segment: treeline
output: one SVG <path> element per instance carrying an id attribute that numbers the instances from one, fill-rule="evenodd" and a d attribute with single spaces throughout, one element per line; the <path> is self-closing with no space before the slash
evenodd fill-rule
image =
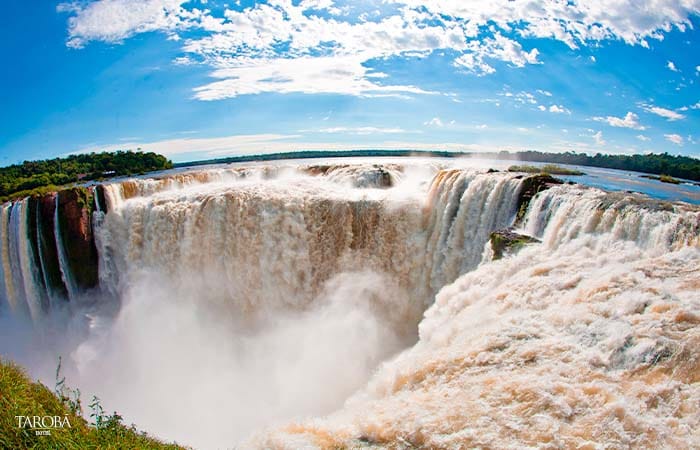
<path id="1" fill-rule="evenodd" d="M 298 159 L 331 158 L 352 157 L 406 157 L 411 156 L 440 157 L 449 158 L 470 155 L 466 153 L 447 151 L 408 150 L 364 149 L 360 150 L 300 150 L 285 152 L 259 154 L 235 156 L 188 162 L 176 163 L 174 167 L 187 167 L 203 165 L 239 163 L 246 162 Z"/>
<path id="2" fill-rule="evenodd" d="M 563 164 L 579 165 L 624 170 L 676 177 L 700 182 L 700 160 L 695 158 L 671 155 L 667 153 L 652 154 L 619 155 L 597 154 L 592 156 L 582 153 L 567 152 L 563 153 L 548 153 L 536 151 L 524 151 L 512 154 L 505 152 L 497 153 L 498 157 L 504 159 L 516 159 L 521 161 L 548 162 Z"/>
<path id="3" fill-rule="evenodd" d="M 33 191 L 52 186 L 59 186 L 71 183 L 101 179 L 108 177 L 140 174 L 152 171 L 172 168 L 172 162 L 162 155 L 151 152 L 117 151 L 118 152 L 95 153 L 71 155 L 64 158 L 36 161 L 26 161 L 21 164 L 0 168 L 0 200 L 4 201 L 15 195 L 29 193 Z"/>
<path id="4" fill-rule="evenodd" d="M 511 153 L 506 151 L 486 153 L 473 153 L 446 151 L 404 150 L 363 149 L 359 150 L 325 151 L 321 150 L 309 150 L 264 154 L 238 156 L 175 164 L 180 167 L 209 164 L 236 163 L 254 161 L 261 161 L 293 159 L 346 157 L 372 157 L 413 156 L 449 158 L 470 157 L 513 160 L 518 161 L 543 162 L 597 167 L 640 172 L 661 175 L 665 175 L 697 181 L 700 181 L 700 159 L 683 156 L 674 156 L 667 153 L 656 154 L 617 155 L 597 154 L 592 156 L 582 153 L 567 152 L 563 153 L 551 153 L 536 151 L 524 151 Z"/>

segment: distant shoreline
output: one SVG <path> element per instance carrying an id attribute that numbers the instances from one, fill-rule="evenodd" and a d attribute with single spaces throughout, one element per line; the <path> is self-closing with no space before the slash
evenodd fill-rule
<path id="1" fill-rule="evenodd" d="M 174 164 L 163 156 L 150 152 L 123 151 L 74 155 L 61 159 L 34 161 L 26 161 L 21 164 L 0 168 L 0 202 L 42 194 L 68 186 L 83 184 L 87 182 L 102 182 L 116 178 L 136 174 L 143 175 L 164 170 L 208 165 L 327 158 L 370 157 L 417 157 L 457 159 L 461 158 L 488 159 L 522 163 L 531 162 L 612 169 L 639 173 L 642 177 L 666 183 L 700 185 L 700 159 L 684 156 L 672 156 L 667 153 L 639 155 L 612 155 L 598 154 L 591 156 L 581 153 L 549 153 L 529 150 L 511 153 L 506 151 L 496 152 L 462 152 L 427 150 L 401 150 L 364 149 L 360 150 L 311 150 L 235 156 L 205 160 L 184 162 Z"/>
<path id="2" fill-rule="evenodd" d="M 173 163 L 174 168 L 194 167 L 206 165 L 298 159 L 337 158 L 358 157 L 421 157 L 444 158 L 468 158 L 491 159 L 510 161 L 550 163 L 631 171 L 644 174 L 673 177 L 693 182 L 700 182 L 700 159 L 684 156 L 673 156 L 668 154 L 624 155 L 597 154 L 593 156 L 581 153 L 550 153 L 530 150 L 511 153 L 506 151 L 496 152 L 464 152 L 421 150 L 366 150 L 308 150 L 250 155 L 245 155 L 179 163 Z"/>

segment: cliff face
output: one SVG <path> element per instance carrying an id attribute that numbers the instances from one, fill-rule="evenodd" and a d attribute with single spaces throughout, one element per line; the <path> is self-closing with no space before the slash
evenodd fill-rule
<path id="1" fill-rule="evenodd" d="M 49 291 L 54 293 L 57 298 L 68 299 L 67 291 L 62 279 L 61 274 L 56 244 L 55 231 L 55 221 L 56 199 L 57 193 L 53 192 L 40 197 L 31 199 L 36 206 L 36 231 L 37 235 L 36 244 L 39 253 L 38 258 L 42 264 L 40 265 L 46 286 Z"/>
<path id="2" fill-rule="evenodd" d="M 61 304 L 79 298 L 84 291 L 98 288 L 98 254 L 93 235 L 93 212 L 95 208 L 95 188 L 75 187 L 66 190 L 28 197 L 0 205 L 0 308 L 8 307 L 13 313 L 30 316 L 32 320 L 37 320 Z"/>
<path id="3" fill-rule="evenodd" d="M 98 283 L 98 258 L 92 230 L 93 192 L 85 188 L 79 187 L 61 191 L 58 194 L 58 215 L 60 235 L 59 239 L 63 242 L 68 265 L 77 288 L 86 289 L 96 287 Z"/>

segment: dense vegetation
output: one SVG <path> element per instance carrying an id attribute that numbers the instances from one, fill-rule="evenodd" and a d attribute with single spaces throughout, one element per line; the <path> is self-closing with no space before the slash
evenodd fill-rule
<path id="1" fill-rule="evenodd" d="M 110 153 L 95 153 L 69 156 L 65 158 L 30 162 L 0 168 L 0 202 L 22 197 L 54 191 L 60 186 L 81 181 L 97 180 L 114 176 L 125 176 L 178 167 L 223 163 L 293 159 L 342 157 L 403 156 L 443 157 L 447 158 L 472 157 L 577 165 L 634 171 L 664 176 L 663 181 L 676 177 L 700 182 L 700 159 L 683 156 L 676 156 L 665 153 L 660 154 L 616 155 L 573 153 L 550 153 L 535 151 L 484 153 L 464 153 L 448 151 L 378 150 L 301 151 L 255 155 L 238 156 L 201 161 L 174 164 L 163 156 L 150 152 L 121 151 Z"/>
<path id="2" fill-rule="evenodd" d="M 89 406 L 91 423 L 83 419 L 79 393 L 66 388 L 64 380 L 57 374 L 56 393 L 52 392 L 43 384 L 31 381 L 20 367 L 10 362 L 0 360 L 0 449 L 118 449 L 125 448 L 172 449 L 183 448 L 173 444 L 165 444 L 135 429 L 135 427 L 122 424 L 120 416 L 116 413 L 105 415 L 98 398 L 94 397 Z M 25 423 L 20 428 L 17 416 L 58 416 L 69 423 L 70 427 L 64 426 L 50 429 L 50 435 L 37 435 L 36 430 L 31 428 L 31 424 Z"/>
<path id="3" fill-rule="evenodd" d="M 176 167 L 184 167 L 215 164 L 236 163 L 258 161 L 266 161 L 298 159 L 353 157 L 370 157 L 415 156 L 438 157 L 449 158 L 470 155 L 467 153 L 463 153 L 448 151 L 395 150 L 370 149 L 368 150 L 306 150 L 238 156 L 227 157 L 205 160 L 180 163 L 173 164 Z"/>
<path id="4" fill-rule="evenodd" d="M 64 158 L 36 161 L 26 161 L 21 164 L 0 168 L 0 201 L 55 190 L 57 186 L 83 181 L 102 179 L 106 177 L 140 174 L 151 171 L 172 168 L 172 162 L 163 156 L 155 153 L 148 152 L 118 151 L 107 153 L 96 153 L 73 155 Z"/>
<path id="5" fill-rule="evenodd" d="M 509 167 L 508 171 L 513 172 L 540 173 L 551 174 L 558 175 L 568 175 L 575 176 L 584 175 L 584 172 L 559 166 L 552 164 L 546 164 L 540 167 L 529 165 L 514 165 Z"/>
<path id="6" fill-rule="evenodd" d="M 665 153 L 655 154 L 617 155 L 597 154 L 592 156 L 587 154 L 570 152 L 562 153 L 551 153 L 536 151 L 524 151 L 512 153 L 506 151 L 490 153 L 469 153 L 445 151 L 389 150 L 375 150 L 309 151 L 301 151 L 254 155 L 239 156 L 176 164 L 179 167 L 196 165 L 292 159 L 345 157 L 362 156 L 408 156 L 441 157 L 451 158 L 456 157 L 471 157 L 564 164 L 597 167 L 633 171 L 661 175 L 666 175 L 691 180 L 700 181 L 700 159 L 684 156 L 676 156 Z"/>
<path id="7" fill-rule="evenodd" d="M 682 178 L 696 181 L 700 181 L 700 159 L 684 156 L 676 156 L 666 153 L 658 154 L 614 155 L 598 154 L 591 156 L 586 154 L 569 152 L 563 153 L 547 153 L 536 151 L 524 151 L 512 155 L 521 161 L 553 162 L 551 163 L 578 165 L 625 170 Z M 498 156 L 511 155 L 506 152 L 501 152 Z"/>

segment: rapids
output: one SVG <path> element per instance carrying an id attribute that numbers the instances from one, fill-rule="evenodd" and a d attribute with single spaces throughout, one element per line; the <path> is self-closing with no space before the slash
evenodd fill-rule
<path id="1" fill-rule="evenodd" d="M 68 382 L 101 397 L 107 406 L 157 436 L 200 447 L 322 448 L 388 446 L 398 448 L 529 447 L 566 448 L 691 447 L 700 445 L 696 430 L 700 428 L 700 210 L 696 206 L 566 184 L 543 186 L 531 201 L 522 196 L 528 182 L 522 175 L 456 167 L 449 163 L 417 164 L 409 160 L 390 163 L 263 165 L 203 169 L 110 183 L 92 189 L 91 223 L 99 279 L 89 286 L 90 274 L 77 273 L 75 243 L 62 237 L 73 230 L 57 194 L 40 206 L 27 199 L 0 207 L 0 317 L 15 324 L 25 320 L 34 335 L 31 359 L 12 345 L 19 335 L 5 332 L 1 349 L 43 378 L 57 351 L 70 359 Z M 540 241 L 494 261 L 489 239 L 492 232 L 511 227 Z M 67 338 L 41 338 L 44 328 Z"/>

